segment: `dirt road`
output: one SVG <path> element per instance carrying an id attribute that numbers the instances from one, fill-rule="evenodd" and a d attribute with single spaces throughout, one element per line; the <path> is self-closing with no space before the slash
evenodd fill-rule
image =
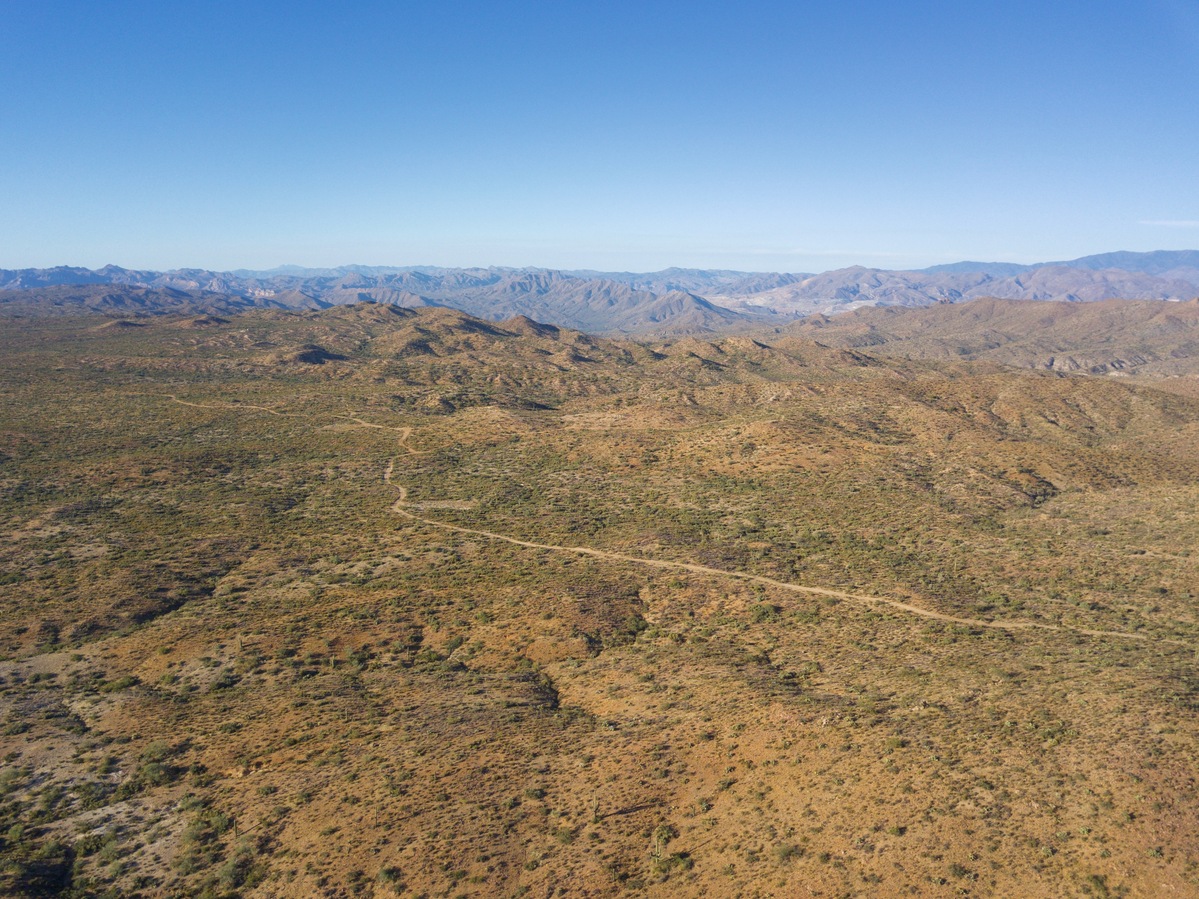
<path id="1" fill-rule="evenodd" d="M 746 572 L 714 568 L 689 562 L 654 559 L 587 547 L 540 543 L 485 530 L 465 527 L 424 517 L 413 512 L 408 501 L 408 489 L 393 480 L 397 462 L 395 458 L 388 461 L 382 480 L 399 494 L 391 506 L 391 512 L 423 525 L 451 532 L 499 541 L 530 549 L 598 558 L 616 562 L 664 570 L 673 570 L 708 576 L 757 583 L 780 590 L 810 596 L 823 596 L 857 604 L 888 607 L 920 617 L 975 628 L 986 628 L 1007 631 L 1030 631 L 1037 630 L 1074 633 L 1091 637 L 1124 639 L 1187 647 L 1190 643 L 1142 634 L 1092 629 L 1023 620 L 988 620 L 950 615 L 896 599 L 817 586 L 796 584 Z M 408 444 L 414 430 L 410 427 L 393 427 L 367 421 L 352 414 L 336 416 L 364 427 L 396 432 L 404 456 L 424 455 L 424 451 L 416 451 Z M 223 408 L 237 411 L 254 410 L 280 416 L 303 417 L 299 415 L 246 404 L 196 404 L 168 395 L 174 402 L 199 408 Z"/>

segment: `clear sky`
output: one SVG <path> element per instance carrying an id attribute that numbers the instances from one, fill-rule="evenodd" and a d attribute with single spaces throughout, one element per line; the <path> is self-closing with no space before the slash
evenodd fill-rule
<path id="1" fill-rule="evenodd" d="M 572 0 L 305 3 L 0 0 L 0 267 L 115 264 L 147 268 L 365 264 L 514 265 L 646 271 L 671 265 L 816 272 L 852 264 L 901 269 L 964 259 L 1034 262 L 1108 251 L 1199 248 L 1199 3 L 1194 0 L 1007 0 L 1003 2 L 780 2 Z"/>

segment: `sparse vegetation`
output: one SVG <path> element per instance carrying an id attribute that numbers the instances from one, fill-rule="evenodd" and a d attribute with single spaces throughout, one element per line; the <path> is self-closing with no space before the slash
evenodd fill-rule
<path id="1" fill-rule="evenodd" d="M 829 894 L 1022 894 L 1030 868 L 1049 894 L 1194 893 L 1199 875 L 1188 863 L 1199 797 L 1187 789 L 1199 698 L 1194 672 L 1199 404 L 1178 384 L 1020 373 L 953 363 L 887 362 L 795 340 L 680 340 L 651 347 L 557 332 L 481 329 L 446 309 L 401 314 L 368 305 L 316 313 L 255 313 L 197 327 L 186 317 L 158 318 L 137 329 L 103 328 L 98 320 L 12 320 L 5 335 L 1 500 L 5 602 L 0 610 L 0 849 L 4 895 L 539 895 L 553 889 L 689 895 L 818 886 Z M 326 348 L 323 364 L 272 361 L 280 345 Z"/>

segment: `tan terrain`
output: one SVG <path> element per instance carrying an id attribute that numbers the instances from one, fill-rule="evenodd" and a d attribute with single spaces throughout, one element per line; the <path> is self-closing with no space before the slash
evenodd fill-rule
<path id="1" fill-rule="evenodd" d="M 2 443 L 5 604 L 0 609 L 4 894 L 96 896 L 804 896 L 1150 896 L 1199 894 L 1195 782 L 1199 399 L 1146 377 L 1102 378 L 938 361 L 896 361 L 794 338 L 681 339 L 649 347 L 515 321 L 491 324 L 441 309 L 399 310 L 369 305 L 312 313 L 250 313 L 215 322 L 168 316 L 117 329 L 98 319 L 16 321 L 5 335 Z"/>

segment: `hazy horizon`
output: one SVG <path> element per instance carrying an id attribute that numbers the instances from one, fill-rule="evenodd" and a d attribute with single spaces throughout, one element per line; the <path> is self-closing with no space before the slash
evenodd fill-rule
<path id="1" fill-rule="evenodd" d="M 521 265 L 500 263 L 448 265 L 424 262 L 365 262 L 357 261 L 307 265 L 288 262 L 265 266 L 240 266 L 229 268 L 191 264 L 171 265 L 159 267 L 132 265 L 111 261 L 98 265 L 82 265 L 72 262 L 64 262 L 43 266 L 17 265 L 0 267 L 9 270 L 77 268 L 99 271 L 110 266 L 130 271 L 172 272 L 177 271 L 205 271 L 230 274 L 241 272 L 264 273 L 281 273 L 289 270 L 310 271 L 353 269 L 392 269 L 396 270 L 437 269 L 536 271 L 589 272 L 600 274 L 652 274 L 674 269 L 708 271 L 734 271 L 746 274 L 819 274 L 856 267 L 896 271 L 917 271 L 943 264 L 962 263 L 976 263 L 980 265 L 996 265 L 1011 264 L 1032 266 L 1074 261 L 1065 259 L 1038 259 L 1023 261 L 1008 259 L 984 259 L 973 258 L 945 260 L 918 267 L 879 266 L 851 263 L 833 268 L 801 270 L 763 269 L 740 269 L 727 266 L 665 265 L 652 269 L 609 268 L 601 269 L 585 266 L 556 266 L 533 264 Z M 1198 249 L 1183 247 L 1176 250 L 1153 249 L 1141 251 L 1119 250 L 1105 250 L 1075 258 L 1123 253 L 1180 252 L 1199 253 Z"/>

